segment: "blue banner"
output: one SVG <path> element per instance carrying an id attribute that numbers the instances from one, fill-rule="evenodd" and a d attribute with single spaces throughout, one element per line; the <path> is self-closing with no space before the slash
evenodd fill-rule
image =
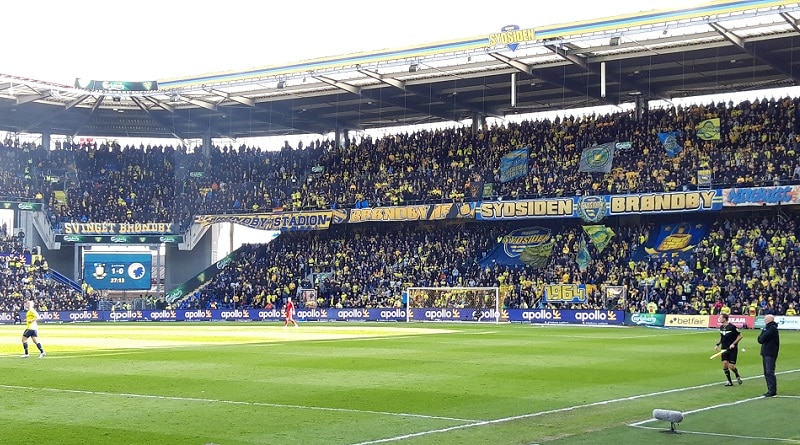
<path id="1" fill-rule="evenodd" d="M 502 157 L 500 168 L 500 180 L 504 183 L 520 177 L 528 176 L 528 165 L 529 149 L 527 148 L 517 149 Z"/>
<path id="2" fill-rule="evenodd" d="M 648 258 L 678 258 L 686 260 L 689 259 L 695 246 L 707 235 L 708 229 L 708 225 L 704 223 L 681 222 L 673 224 L 665 224 L 655 228 L 649 237 L 647 243 L 637 248 L 632 255 L 632 260 L 637 261 L 644 260 Z"/>
<path id="3" fill-rule="evenodd" d="M 405 308 L 352 308 L 346 309 L 324 308 L 309 309 L 301 307 L 296 314 L 296 319 L 302 321 L 405 322 L 407 318 L 412 321 L 466 321 L 486 323 L 503 322 L 517 322 L 551 324 L 577 324 L 622 325 L 625 319 L 625 311 L 605 310 L 510 309 L 504 309 L 499 312 L 486 308 L 478 310 L 467 308 L 412 308 L 409 313 Z M 90 322 L 124 322 L 143 321 L 191 322 L 204 321 L 255 321 L 278 322 L 283 321 L 285 313 L 278 309 L 250 308 L 252 309 L 192 310 L 168 310 L 80 311 L 40 312 L 41 323 Z M 0 315 L 0 324 L 13 324 L 15 314 L 3 311 Z M 25 313 L 20 311 L 19 316 L 24 320 Z"/>
<path id="4" fill-rule="evenodd" d="M 507 266 L 516 267 L 546 263 L 551 253 L 553 245 L 551 230 L 544 227 L 529 227 L 515 230 L 505 235 L 490 253 L 478 262 L 481 267 Z"/>
<path id="5" fill-rule="evenodd" d="M 772 187 L 736 188 L 722 190 L 723 202 L 723 206 L 727 207 L 744 206 L 758 206 L 788 204 L 796 204 L 800 203 L 800 186 L 776 186 Z"/>
<path id="6" fill-rule="evenodd" d="M 683 147 L 679 142 L 677 138 L 680 136 L 681 132 L 668 132 L 664 133 L 658 133 L 658 136 L 665 150 L 668 157 L 674 157 L 682 151 Z"/>
<path id="7" fill-rule="evenodd" d="M 520 321 L 529 322 L 535 324 L 583 324 L 606 325 L 622 325 L 625 320 L 625 312 L 620 310 L 570 310 L 548 309 L 507 309 L 508 317 L 509 321 Z"/>
<path id="8" fill-rule="evenodd" d="M 0 324 L 14 324 L 15 320 L 15 316 L 13 312 L 0 312 Z M 20 320 L 22 319 L 21 317 Z"/>

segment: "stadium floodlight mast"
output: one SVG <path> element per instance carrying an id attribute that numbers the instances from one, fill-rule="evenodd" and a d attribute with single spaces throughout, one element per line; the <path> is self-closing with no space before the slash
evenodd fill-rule
<path id="1" fill-rule="evenodd" d="M 406 321 L 420 321 L 443 322 L 463 321 L 484 322 L 499 322 L 502 317 L 499 287 L 407 287 L 405 293 Z"/>

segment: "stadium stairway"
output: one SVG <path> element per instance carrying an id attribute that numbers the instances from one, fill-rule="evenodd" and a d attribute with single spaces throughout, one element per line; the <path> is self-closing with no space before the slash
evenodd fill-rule
<path id="1" fill-rule="evenodd" d="M 70 279 L 56 270 L 51 269 L 46 276 L 51 279 L 57 282 L 65 285 L 76 291 L 81 292 L 81 286 L 76 282 Z"/>

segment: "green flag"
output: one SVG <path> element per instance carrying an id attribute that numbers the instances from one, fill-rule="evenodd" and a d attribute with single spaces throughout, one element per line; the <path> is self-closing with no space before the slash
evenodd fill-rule
<path id="1" fill-rule="evenodd" d="M 590 237 L 598 252 L 600 254 L 610 242 L 615 233 L 611 228 L 603 225 L 590 225 L 586 226 L 583 226 L 584 232 Z"/>

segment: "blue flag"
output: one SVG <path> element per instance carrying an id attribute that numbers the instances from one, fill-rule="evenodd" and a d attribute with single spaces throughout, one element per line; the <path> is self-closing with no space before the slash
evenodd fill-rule
<path id="1" fill-rule="evenodd" d="M 658 136 L 666 152 L 667 156 L 671 157 L 675 156 L 682 151 L 682 145 L 678 142 L 677 138 L 680 136 L 681 132 L 667 132 L 665 133 L 658 133 Z"/>
<path id="2" fill-rule="evenodd" d="M 500 180 L 504 183 L 520 177 L 528 176 L 528 166 L 529 150 L 526 146 L 525 148 L 517 149 L 502 157 L 500 168 Z"/>

